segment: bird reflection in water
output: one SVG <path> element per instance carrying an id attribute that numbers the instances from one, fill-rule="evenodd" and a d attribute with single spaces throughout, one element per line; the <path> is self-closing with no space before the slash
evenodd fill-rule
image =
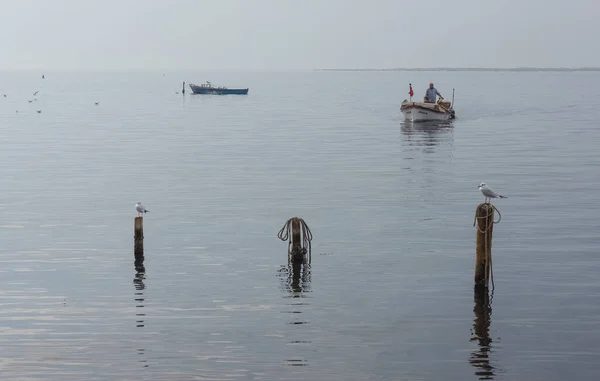
<path id="1" fill-rule="evenodd" d="M 144 282 L 146 278 L 145 273 L 145 269 L 142 263 L 136 263 L 135 265 L 136 273 L 133 282 L 135 290 L 134 297 L 136 308 L 136 328 L 144 328 L 145 324 L 144 322 L 145 316 L 144 309 L 144 296 L 145 284 Z M 143 367 L 148 367 L 147 361 L 145 358 L 145 348 L 138 348 L 137 351 L 138 355 L 142 356 L 142 359 L 138 361 L 143 364 Z"/>
<path id="2" fill-rule="evenodd" d="M 299 346 L 311 345 L 312 341 L 306 339 L 304 331 L 295 331 L 309 323 L 306 318 L 303 310 L 304 306 L 309 305 L 306 301 L 307 293 L 311 292 L 311 267 L 310 263 L 302 263 L 290 261 L 287 266 L 282 266 L 278 271 L 278 276 L 280 279 L 282 291 L 285 293 L 285 298 L 290 298 L 290 302 L 285 304 L 290 307 L 282 312 L 290 314 L 290 320 L 288 324 L 299 327 L 290 330 L 290 334 L 299 337 L 288 342 L 292 347 Z M 293 358 L 289 358 L 285 360 L 285 364 L 289 366 L 308 366 L 308 360 L 299 357 L 295 354 Z"/>
<path id="3" fill-rule="evenodd" d="M 475 374 L 481 380 L 492 380 L 495 374 L 495 369 L 490 363 L 491 346 L 492 340 L 490 337 L 490 330 L 492 309 L 491 308 L 491 299 L 488 290 L 476 288 L 474 295 L 474 309 L 475 317 L 473 327 L 471 334 L 471 341 L 478 341 L 478 349 L 472 352 L 469 361 L 472 366 L 476 369 Z"/>
<path id="4" fill-rule="evenodd" d="M 414 122 L 406 121 L 401 123 L 401 134 L 406 137 L 409 146 L 424 147 L 423 151 L 430 153 L 434 151 L 433 147 L 446 140 L 452 140 L 452 136 L 453 126 L 452 122 L 444 121 L 432 121 Z"/>

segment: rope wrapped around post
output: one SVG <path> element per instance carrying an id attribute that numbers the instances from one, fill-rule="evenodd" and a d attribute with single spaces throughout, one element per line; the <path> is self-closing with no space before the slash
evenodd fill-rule
<path id="1" fill-rule="evenodd" d="M 311 250 L 312 233 L 303 219 L 298 217 L 293 217 L 286 221 L 278 234 L 278 238 L 284 241 L 288 240 L 288 253 L 294 261 L 304 257 L 308 252 L 308 259 L 310 263 Z"/>
<path id="2" fill-rule="evenodd" d="M 482 203 L 477 206 L 475 213 L 473 226 L 477 226 L 476 247 L 475 284 L 477 288 L 483 286 L 488 289 L 490 278 L 492 283 L 492 290 L 494 286 L 491 248 L 492 244 L 493 225 L 499 223 L 501 219 L 501 213 L 495 206 L 490 203 Z M 494 221 L 495 212 L 498 212 L 498 220 Z"/>

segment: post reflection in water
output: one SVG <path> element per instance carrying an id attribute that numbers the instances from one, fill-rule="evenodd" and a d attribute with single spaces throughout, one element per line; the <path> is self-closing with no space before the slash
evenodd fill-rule
<path id="1" fill-rule="evenodd" d="M 290 311 L 282 311 L 290 314 L 291 321 L 288 324 L 295 326 L 299 330 L 307 324 L 309 324 L 302 308 L 310 303 L 305 302 L 307 297 L 306 293 L 312 292 L 311 287 L 311 265 L 308 263 L 295 263 L 290 261 L 287 266 L 282 266 L 278 271 L 278 275 L 280 279 L 282 291 L 285 293 L 285 298 L 289 298 L 290 302 L 286 304 L 290 307 Z M 311 341 L 306 339 L 305 332 L 301 331 L 297 334 L 300 339 L 291 339 L 288 343 L 295 348 L 298 346 L 312 345 Z M 290 358 L 285 360 L 285 364 L 289 366 L 307 366 L 308 362 L 302 358 Z M 296 333 L 294 328 L 291 333 Z M 296 352 L 293 357 L 297 357 Z"/>
<path id="2" fill-rule="evenodd" d="M 136 263 L 135 267 L 136 273 L 133 282 L 135 288 L 134 299 L 136 306 L 136 328 L 145 328 L 145 314 L 143 309 L 144 307 L 144 295 L 145 285 L 144 281 L 146 278 L 144 265 Z M 138 361 L 143 364 L 143 367 L 148 367 L 147 361 L 145 358 L 145 348 L 138 348 L 137 351 L 138 355 L 142 356 L 142 359 Z"/>
<path id="3" fill-rule="evenodd" d="M 477 350 L 473 351 L 469 359 L 470 364 L 476 369 L 475 374 L 481 380 L 492 380 L 495 374 L 495 369 L 490 363 L 491 346 L 492 340 L 490 337 L 490 330 L 492 309 L 491 308 L 491 299 L 488 290 L 475 288 L 474 297 L 474 309 L 475 317 L 471 334 L 471 341 L 478 341 L 478 346 Z"/>
<path id="4" fill-rule="evenodd" d="M 281 279 L 282 287 L 285 291 L 289 292 L 293 298 L 301 298 L 305 292 L 310 292 L 311 270 L 309 263 L 294 263 L 290 261 L 287 267 L 283 266 L 279 271 L 279 275 Z"/>
<path id="5" fill-rule="evenodd" d="M 406 137 L 409 146 L 426 147 L 422 150 L 427 153 L 435 152 L 434 151 L 433 147 L 440 144 L 443 141 L 450 141 L 452 144 L 452 139 L 453 123 L 448 121 L 413 122 L 405 121 L 401 123 L 401 134 Z"/>

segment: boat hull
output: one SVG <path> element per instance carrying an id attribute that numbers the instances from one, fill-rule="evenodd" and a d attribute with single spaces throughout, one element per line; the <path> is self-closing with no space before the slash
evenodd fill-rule
<path id="1" fill-rule="evenodd" d="M 195 94 L 202 94 L 225 95 L 244 95 L 248 94 L 249 88 L 242 89 L 224 88 L 219 88 L 203 87 L 194 85 L 190 85 L 191 90 Z"/>
<path id="2" fill-rule="evenodd" d="M 452 109 L 445 109 L 435 104 L 424 104 L 421 102 L 412 102 L 404 101 L 401 106 L 401 110 L 406 120 L 414 122 L 425 121 L 444 121 L 454 119 L 454 113 Z"/>

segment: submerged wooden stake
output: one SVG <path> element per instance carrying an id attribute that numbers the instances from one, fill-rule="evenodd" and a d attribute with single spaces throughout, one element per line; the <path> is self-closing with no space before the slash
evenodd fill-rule
<path id="1" fill-rule="evenodd" d="M 294 217 L 291 221 L 291 258 L 292 262 L 297 263 L 295 262 L 302 263 L 305 259 L 306 249 L 302 247 L 302 243 L 301 226 L 300 219 Z"/>
<path id="2" fill-rule="evenodd" d="M 492 236 L 494 221 L 494 213 L 495 209 L 490 203 L 483 203 L 478 205 L 475 216 L 476 234 L 476 253 L 475 274 L 474 279 L 476 287 L 483 287 L 488 288 L 492 261 L 491 246 L 492 248 Z"/>
<path id="3" fill-rule="evenodd" d="M 489 336 L 489 331 L 491 319 L 491 305 L 490 296 L 487 290 L 481 288 L 474 291 L 474 308 L 473 310 L 475 314 L 474 331 L 475 336 L 480 340 L 485 340 L 481 344 L 487 346 L 491 340 Z"/>
<path id="4" fill-rule="evenodd" d="M 301 240 L 301 229 L 300 222 L 297 218 L 293 218 L 291 221 L 291 231 L 292 229 L 291 239 L 292 249 L 300 249 L 302 245 Z"/>
<path id="5" fill-rule="evenodd" d="M 143 263 L 144 259 L 144 254 L 143 241 L 144 237 L 143 230 L 143 217 L 139 216 L 135 217 L 134 224 L 134 255 L 136 264 L 139 263 Z"/>
<path id="6" fill-rule="evenodd" d="M 285 223 L 280 231 L 279 230 L 278 237 L 283 241 L 288 241 L 288 253 L 289 259 L 293 262 L 305 262 L 307 259 L 310 264 L 312 234 L 310 230 L 303 219 L 298 217 L 293 217 L 286 221 Z"/>

